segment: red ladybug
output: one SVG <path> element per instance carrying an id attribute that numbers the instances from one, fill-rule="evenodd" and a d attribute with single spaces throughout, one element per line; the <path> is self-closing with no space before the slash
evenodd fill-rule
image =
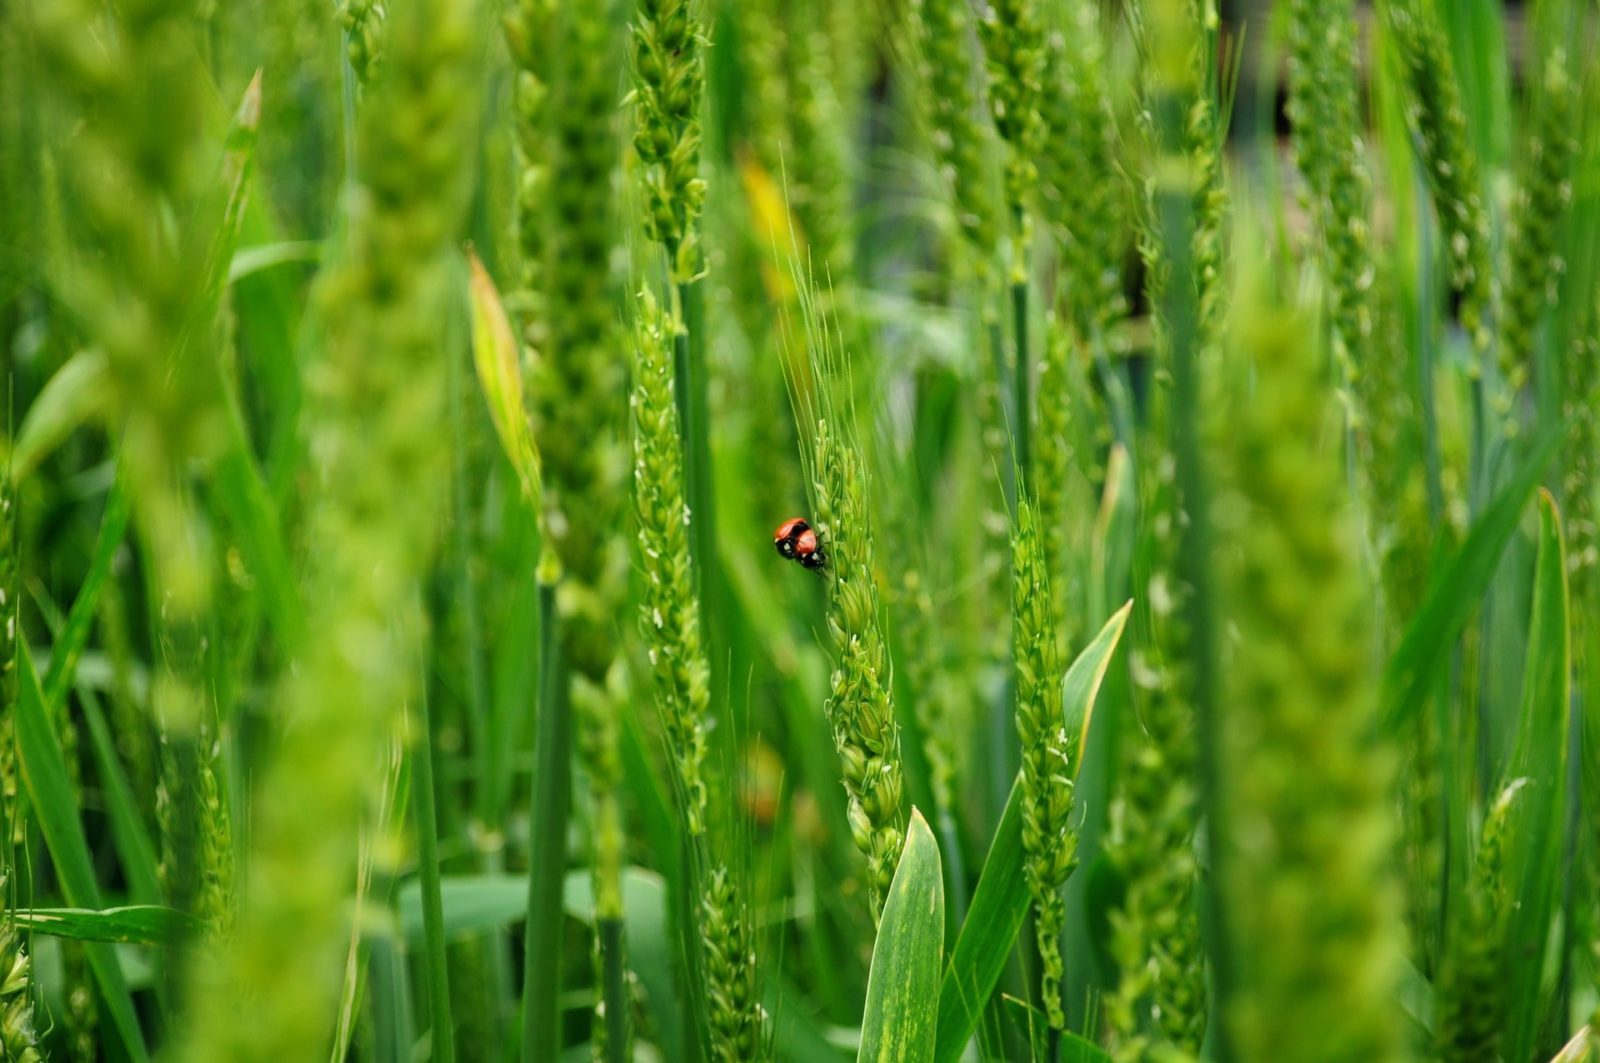
<path id="1" fill-rule="evenodd" d="M 777 528 L 774 534 L 774 545 L 781 557 L 797 561 L 808 569 L 821 569 L 825 564 L 826 558 L 816 533 L 803 518 L 796 517 L 787 520 Z"/>

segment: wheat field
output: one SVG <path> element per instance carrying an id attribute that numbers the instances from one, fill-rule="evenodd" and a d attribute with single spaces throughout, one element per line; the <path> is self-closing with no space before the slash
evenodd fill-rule
<path id="1" fill-rule="evenodd" d="M 3 0 L 0 13 L 0 884 L 0 1061 L 895 1061 L 1600 1063 L 1600 6 L 1588 0 L 205 0 Z"/>

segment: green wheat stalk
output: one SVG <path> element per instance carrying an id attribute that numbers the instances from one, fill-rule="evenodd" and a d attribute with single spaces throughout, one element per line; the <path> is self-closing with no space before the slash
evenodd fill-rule
<path id="1" fill-rule="evenodd" d="M 854 274 L 854 219 L 851 207 L 851 141 L 846 104 L 839 96 L 837 63 L 843 58 L 833 53 L 828 32 L 812 13 L 793 5 L 782 5 L 787 13 L 787 46 L 783 68 L 789 112 L 787 139 L 780 172 L 787 176 L 789 200 L 811 262 L 824 271 L 831 282 L 828 297 L 835 302 L 849 297 L 849 280 Z"/>
<path id="2" fill-rule="evenodd" d="M 1059 945 L 1066 915 L 1062 888 L 1076 863 L 1076 835 L 1069 824 L 1078 733 L 1062 724 L 1060 690 L 1063 671 L 1055 630 L 1053 601 L 1035 511 L 1025 498 L 1019 498 L 1012 547 L 1012 620 L 1015 651 L 1015 718 L 1022 749 L 1022 770 L 1024 870 L 1035 911 L 1036 942 L 1041 960 L 1040 994 L 1051 1030 L 1066 1029 L 1061 989 L 1065 968 Z"/>
<path id="3" fill-rule="evenodd" d="M 1391 647 L 1418 606 L 1426 585 L 1431 539 L 1416 455 L 1422 453 L 1413 403 L 1393 303 L 1373 296 L 1380 269 L 1370 249 L 1371 190 L 1365 164 L 1355 56 L 1355 11 L 1351 2 L 1317 5 L 1298 0 L 1291 7 L 1290 110 L 1297 163 L 1305 176 L 1325 277 L 1333 352 L 1350 406 L 1351 431 L 1361 463 L 1373 543 L 1384 588 L 1384 647 Z M 1419 942 L 1427 943 L 1435 934 L 1442 849 L 1438 842 L 1440 808 L 1439 744 L 1431 714 L 1418 714 L 1413 747 L 1401 772 L 1406 809 L 1405 847 L 1409 852 L 1408 917 Z"/>
<path id="4" fill-rule="evenodd" d="M 1407 78 L 1406 119 L 1420 153 L 1423 170 L 1443 231 L 1453 288 L 1461 297 L 1461 319 L 1474 346 L 1481 354 L 1491 347 L 1495 296 L 1488 212 L 1484 202 L 1477 157 L 1470 146 L 1459 84 L 1436 0 L 1386 0 L 1382 10 L 1397 47 Z"/>
<path id="5" fill-rule="evenodd" d="M 16 905 L 11 832 L 8 827 L 0 832 L 0 898 L 6 909 L 0 917 L 0 1057 L 20 1063 L 42 1063 L 34 1020 L 34 982 L 32 962 L 25 941 L 10 914 Z M 17 813 L 16 798 L 14 721 L 18 695 L 17 659 L 20 615 L 17 516 L 14 491 L 10 475 L 0 471 L 0 742 L 10 773 L 6 778 L 7 789 L 0 797 L 0 824 L 8 824 Z"/>
<path id="6" fill-rule="evenodd" d="M 1030 362 L 1028 336 L 1033 221 L 1029 208 L 1038 182 L 1037 160 L 1045 130 L 1039 107 L 1046 61 L 1046 39 L 1043 15 L 1037 0 L 994 0 L 979 22 L 979 35 L 985 51 L 988 73 L 988 98 L 996 132 L 1006 148 L 1002 174 L 1005 204 L 1010 218 L 1010 267 L 1008 273 L 1012 304 L 1014 341 L 1010 425 L 1018 490 L 1032 483 L 1032 367 Z"/>
<path id="7" fill-rule="evenodd" d="M 1126 311 L 1122 290 L 1122 258 L 1127 246 L 1127 189 L 1118 156 L 1118 135 L 1108 93 L 1104 34 L 1097 6 L 1089 0 L 1070 0 L 1061 19 L 1047 36 L 1047 64 L 1039 105 L 1046 136 L 1037 160 L 1043 191 L 1044 212 L 1059 238 L 1062 273 L 1056 302 L 1083 342 L 1100 342 L 1106 330 Z"/>
<path id="8" fill-rule="evenodd" d="M 796 269 L 809 360 L 810 382 L 789 381 L 799 420 L 809 432 L 801 447 L 817 534 L 827 559 L 822 574 L 827 593 L 827 623 L 835 655 L 825 708 L 848 800 L 848 825 L 854 843 L 866 858 L 869 907 L 876 922 L 897 866 L 904 839 L 903 791 L 899 728 L 892 701 L 892 674 L 880 600 L 866 465 L 851 427 L 854 413 L 848 398 L 848 369 L 834 323 L 820 312 L 814 291 Z"/>
<path id="9" fill-rule="evenodd" d="M 548 41 L 557 27 L 558 6 L 554 0 L 518 0 L 503 16 L 502 28 L 515 70 L 512 125 L 516 144 L 516 202 L 518 221 L 516 232 L 519 271 L 515 315 L 521 346 L 532 356 L 545 349 L 548 338 L 546 265 L 550 253 L 546 213 L 550 203 L 551 164 L 549 148 L 553 57 Z"/>
<path id="10" fill-rule="evenodd" d="M 1107 331 L 1125 313 L 1120 271 L 1127 240 L 1126 180 L 1120 170 L 1114 122 L 1106 92 L 1102 31 L 1095 4 L 1074 0 L 1047 36 L 1047 67 L 1039 107 L 1047 136 L 1038 160 L 1041 177 L 1043 214 L 1056 238 L 1060 264 L 1055 302 L 1042 345 L 1038 384 L 1035 495 L 1046 563 L 1055 588 L 1058 634 L 1065 647 L 1080 635 L 1078 619 L 1066 605 L 1072 561 L 1067 552 L 1075 527 L 1082 527 L 1093 507 L 1080 476 L 1079 440 L 1100 435 L 1103 407 L 1089 398 L 1087 372 L 1108 353 Z M 1084 430 L 1076 423 L 1087 413 L 1096 423 Z"/>
<path id="11" fill-rule="evenodd" d="M 690 319 L 700 273 L 701 258 L 697 231 L 707 183 L 699 176 L 701 139 L 699 118 L 705 75 L 701 44 L 704 32 L 690 0 L 639 0 L 634 21 L 632 67 L 636 116 L 633 144 L 642 166 L 646 233 L 664 247 L 669 267 L 677 419 L 686 458 L 686 498 L 693 516 L 691 545 L 698 576 L 714 567 L 715 505 L 712 491 L 707 386 L 703 336 L 690 336 Z"/>
<path id="12" fill-rule="evenodd" d="M 1370 293 L 1375 273 L 1369 246 L 1370 183 L 1363 156 L 1355 51 L 1355 17 L 1353 0 L 1316 4 L 1308 0 L 1296 0 L 1290 6 L 1289 112 L 1296 162 L 1307 181 L 1311 209 L 1324 258 L 1335 353 L 1347 382 L 1366 369 L 1373 324 Z"/>
<path id="13" fill-rule="evenodd" d="M 367 85 L 373 80 L 382 63 L 387 9 L 387 5 L 379 0 L 344 0 L 337 9 L 338 21 L 345 34 L 345 52 L 351 68 L 360 84 Z"/>
<path id="14" fill-rule="evenodd" d="M 170 3 L 143 10 L 103 11 L 98 5 L 71 2 L 48 5 L 37 14 L 36 35 L 57 95 L 47 99 L 75 124 L 63 150 L 63 181 L 75 208 L 68 214 L 73 254 L 50 265 L 60 292 L 107 359 L 105 410 L 108 430 L 118 439 L 149 571 L 149 588 L 158 598 L 150 711 L 180 759 L 166 822 L 170 901 L 179 909 L 192 912 L 201 900 L 202 838 L 226 829 L 205 823 L 192 768 L 209 710 L 210 611 L 218 566 L 212 530 L 189 483 L 193 471 L 207 469 L 223 447 L 220 359 L 214 350 L 215 298 L 197 278 L 218 273 L 209 257 L 223 211 L 201 195 L 211 152 L 203 108 L 192 87 L 203 74 L 187 41 L 197 12 L 191 3 Z M 66 1022 L 79 1043 L 93 1042 L 95 995 L 71 993 Z M 71 778 L 76 779 L 75 730 L 64 710 L 59 725 Z M 178 219 L 172 224 L 153 224 L 155 218 Z"/>
<path id="15" fill-rule="evenodd" d="M 15 709 L 17 702 L 17 643 L 20 619 L 18 594 L 21 568 L 18 555 L 15 491 L 9 472 L 0 472 L 0 622 L 4 624 L 0 631 L 0 682 L 0 809 L 5 815 L 0 820 L 0 850 L 8 854 L 26 839 L 18 813 L 21 787 L 15 732 Z M 9 854 L 4 866 L 9 866 Z"/>
<path id="16" fill-rule="evenodd" d="M 25 946 L 24 938 L 9 915 L 0 924 L 0 1053 L 6 1060 L 18 1063 L 42 1063 L 43 1059 L 34 1020 L 32 963 Z M 3 882 L 0 888 L 8 887 L 10 882 Z"/>
<path id="17" fill-rule="evenodd" d="M 1199 821 L 1198 756 L 1187 603 L 1192 591 L 1180 573 L 1179 558 L 1186 519 L 1180 509 L 1171 440 L 1171 389 L 1161 390 L 1142 488 L 1151 503 L 1145 529 L 1151 558 L 1144 585 L 1148 623 L 1134 647 L 1131 670 L 1138 716 L 1122 765 L 1121 790 L 1112 808 L 1112 857 L 1128 884 L 1121 907 L 1111 915 L 1112 951 L 1120 967 L 1117 991 L 1107 1000 L 1108 1016 L 1119 1035 L 1116 1058 L 1133 1061 L 1149 1057 L 1162 1039 L 1191 1057 L 1198 1057 L 1206 1026 L 1207 1003 L 1197 890 L 1199 879 L 1195 835 Z"/>
<path id="18" fill-rule="evenodd" d="M 1141 457 L 1142 533 L 1149 557 L 1142 579 L 1147 620 L 1135 645 L 1132 668 L 1138 726 L 1123 760 L 1123 788 L 1112 806 L 1112 854 L 1129 883 L 1123 904 L 1112 916 L 1112 945 L 1121 981 L 1107 1003 L 1119 1059 L 1139 1060 L 1175 1051 L 1186 1057 L 1198 1054 L 1207 1027 L 1208 1001 L 1204 953 L 1201 947 L 1196 846 L 1202 765 L 1198 664 L 1201 642 L 1192 626 L 1196 591 L 1184 557 L 1198 548 L 1189 539 L 1195 516 L 1183 476 L 1184 400 L 1191 423 L 1197 406 L 1192 383 L 1186 401 L 1179 387 L 1180 355 L 1191 373 L 1198 358 L 1210 359 L 1218 339 L 1220 229 L 1224 205 L 1207 68 L 1216 14 L 1209 4 L 1171 3 L 1150 10 L 1151 23 L 1135 26 L 1142 54 L 1140 131 L 1153 158 L 1139 213 L 1139 242 L 1153 307 L 1157 386 Z M 1187 225 L 1175 226 L 1169 212 L 1181 205 Z"/>
<path id="19" fill-rule="evenodd" d="M 524 198 L 519 221 L 527 286 L 542 296 L 524 329 L 537 351 L 528 388 L 543 476 L 544 525 L 548 544 L 561 572 L 555 591 L 563 663 L 569 669 L 578 758 L 589 780 L 596 912 L 603 971 L 600 1017 L 593 1043 L 608 1059 L 626 1058 L 631 1037 L 621 948 L 623 827 L 620 800 L 619 720 L 621 671 L 614 643 L 615 613 L 626 595 L 627 546 L 615 530 L 626 502 L 625 365 L 618 342 L 611 258 L 614 242 L 612 181 L 619 157 L 615 125 L 621 45 L 606 4 L 561 7 L 529 2 L 507 22 L 508 40 L 521 69 L 519 99 L 524 158 L 538 162 L 523 175 L 540 189 L 539 199 Z"/>
<path id="20" fill-rule="evenodd" d="M 732 871 L 721 865 L 706 874 L 698 911 L 705 948 L 704 960 L 709 1004 L 708 1026 L 714 1063 L 755 1063 L 771 1057 L 772 1044 L 767 1013 L 759 998 L 756 931 L 747 901 L 742 897 Z"/>
<path id="21" fill-rule="evenodd" d="M 1229 207 L 1221 145 L 1223 134 L 1213 72 L 1219 20 L 1214 0 L 1186 0 L 1182 12 L 1171 12 L 1173 40 L 1161 43 L 1143 14 L 1135 13 L 1133 28 L 1140 55 L 1140 109 L 1136 118 L 1151 162 L 1142 178 L 1137 245 L 1146 267 L 1146 293 L 1152 306 L 1162 306 L 1172 281 L 1171 253 L 1159 239 L 1158 201 L 1165 181 L 1177 180 L 1178 173 L 1163 174 L 1162 167 L 1182 160 L 1182 180 L 1189 193 L 1190 235 L 1187 256 L 1191 267 L 1183 281 L 1195 292 L 1200 348 L 1213 347 L 1222 328 L 1225 292 L 1223 282 L 1224 231 Z M 1157 353 L 1168 343 L 1168 324 L 1159 313 L 1153 320 Z M 1169 135 L 1162 113 L 1168 106 L 1182 108 Z"/>
<path id="22" fill-rule="evenodd" d="M 940 193 L 954 216 L 961 239 L 953 257 L 960 273 L 970 279 L 980 327 L 987 347 L 977 369 L 974 399 L 980 454 L 1009 471 L 1011 449 L 1002 386 L 1006 357 L 1001 336 L 996 270 L 1006 206 L 1003 166 L 994 163 L 998 143 L 987 90 L 990 75 L 985 54 L 973 45 L 983 30 L 966 0 L 918 0 L 908 11 L 909 61 L 918 109 L 934 158 Z M 983 511 L 979 516 L 983 547 L 979 561 L 995 610 L 1005 609 L 1010 517 L 1001 503 L 1009 500 L 996 489 L 983 491 Z M 984 647 L 996 666 L 1008 658 L 1004 627 L 994 624 Z"/>
<path id="23" fill-rule="evenodd" d="M 1600 580 L 1595 579 L 1600 561 L 1600 518 L 1597 514 L 1595 490 L 1600 481 L 1600 417 L 1600 328 L 1600 302 L 1591 293 L 1589 306 L 1576 317 L 1580 324 L 1562 359 L 1563 413 L 1571 427 L 1562 487 L 1568 537 L 1567 563 L 1571 603 L 1571 639 L 1576 689 L 1581 689 L 1585 716 L 1584 749 L 1592 749 L 1596 736 L 1591 725 L 1597 718 L 1595 695 L 1586 682 L 1598 672 L 1597 641 L 1600 629 L 1595 618 L 1600 615 Z M 1583 779 L 1586 793 L 1600 793 L 1600 761 L 1589 755 Z M 1600 926 L 1593 919 L 1587 928 L 1591 955 L 1600 962 Z M 1600 813 L 1591 805 L 1586 819 L 1590 842 L 1600 838 Z M 1600 881 L 1600 860 L 1591 855 L 1588 873 L 1590 885 Z M 1600 1042 L 1600 1007 L 1589 1019 L 1592 1039 Z"/>
<path id="24" fill-rule="evenodd" d="M 1510 910 L 1504 864 L 1508 821 L 1518 793 L 1527 780 L 1517 780 L 1503 789 L 1486 814 L 1470 876 L 1458 905 L 1438 982 L 1435 1039 L 1437 1057 L 1446 1063 L 1489 1063 L 1500 1058 L 1500 1041 L 1506 1018 L 1505 968 L 1508 961 L 1507 921 Z"/>
<path id="25" fill-rule="evenodd" d="M 1218 531 L 1216 561 L 1235 647 L 1225 676 L 1222 785 L 1229 830 L 1217 842 L 1226 847 L 1223 882 L 1235 982 L 1222 1014 L 1239 1058 L 1260 1059 L 1290 1054 L 1329 1059 L 1398 1059 L 1404 1052 L 1396 995 L 1404 942 L 1392 864 L 1391 753 L 1375 739 L 1378 705 L 1372 674 L 1371 605 L 1335 439 L 1337 424 L 1304 316 L 1275 304 L 1266 284 L 1247 275 L 1231 347 L 1238 352 L 1215 399 L 1214 450 L 1224 475 L 1213 511 Z"/>
<path id="26" fill-rule="evenodd" d="M 692 564 L 688 548 L 688 510 L 684 495 L 684 465 L 673 395 L 673 375 L 670 357 L 670 321 L 647 286 L 637 298 L 631 409 L 633 425 L 633 499 L 638 528 L 638 561 L 645 575 L 640 607 L 641 624 L 656 682 L 659 705 L 680 793 L 686 830 L 691 839 L 703 840 L 707 830 L 707 784 L 704 774 L 707 738 L 711 723 L 709 671 L 700 635 L 699 604 L 693 593 Z"/>
<path id="27" fill-rule="evenodd" d="M 1216 0 L 1188 0 L 1190 23 L 1200 44 L 1189 49 L 1190 76 L 1194 90 L 1185 125 L 1184 140 L 1195 177 L 1192 210 L 1194 221 L 1193 250 L 1193 271 L 1202 336 L 1215 337 L 1222 328 L 1225 309 L 1223 277 L 1225 228 L 1228 206 L 1222 145 L 1227 134 L 1217 93 L 1216 57 L 1220 19 Z"/>
<path id="28" fill-rule="evenodd" d="M 308 370 L 308 448 L 322 467 L 306 515 L 306 540 L 317 545 L 306 578 L 308 630 L 316 631 L 281 678 L 275 699 L 282 730 L 254 793 L 248 882 L 230 943 L 196 973 L 187 1023 L 174 1057 L 195 1060 L 311 1059 L 325 1051 L 332 1032 L 347 940 L 344 903 L 353 886 L 357 837 L 367 810 L 379 794 L 385 747 L 400 730 L 399 711 L 412 694 L 423 633 L 417 582 L 431 553 L 445 494 L 448 461 L 437 440 L 443 424 L 445 378 L 440 321 L 450 304 L 452 246 L 465 215 L 476 120 L 477 8 L 464 0 L 436 0 L 397 11 L 389 26 L 384 69 L 361 115 L 359 134 L 363 169 L 350 203 L 348 245 L 320 279 L 316 297 L 327 329 L 325 354 Z M 247 1001 L 253 1021 L 237 1021 Z"/>
<path id="29" fill-rule="evenodd" d="M 1542 76 L 1532 99 L 1506 241 L 1507 254 L 1498 353 L 1506 393 L 1508 427 L 1514 428 L 1516 419 L 1510 408 L 1530 379 L 1535 353 L 1535 331 L 1546 308 L 1554 302 L 1557 283 L 1563 266 L 1558 250 L 1558 235 L 1572 199 L 1572 170 L 1579 146 L 1574 132 L 1578 111 L 1578 84 L 1569 71 L 1565 47 L 1556 46 L 1542 57 Z"/>
<path id="30" fill-rule="evenodd" d="M 964 0 L 912 0 L 909 10 L 913 96 L 933 153 L 939 189 L 955 219 L 961 239 L 956 260 L 973 279 L 980 293 L 985 292 L 999 242 L 1000 214 L 999 195 L 989 161 L 995 137 L 978 92 L 979 59 L 972 44 L 975 22 L 971 6 Z"/>
<path id="31" fill-rule="evenodd" d="M 704 66 L 699 39 L 703 32 L 688 0 L 639 0 L 633 25 L 633 83 L 638 115 L 632 142 L 643 169 L 641 177 L 646 195 L 645 226 L 648 235 L 668 249 L 673 283 L 686 283 L 694 276 L 696 256 L 695 224 L 704 200 L 705 182 L 699 175 L 700 135 L 698 115 L 704 78 Z"/>
<path id="32" fill-rule="evenodd" d="M 634 510 L 638 525 L 637 559 L 644 578 L 640 617 L 680 801 L 680 813 L 695 867 L 689 882 L 699 896 L 695 913 L 706 979 L 711 1056 L 720 1063 L 756 1058 L 767 1041 L 756 977 L 754 931 L 747 902 L 708 832 L 708 785 L 704 774 L 707 737 L 713 722 L 710 704 L 709 669 L 700 633 L 699 604 L 695 596 L 684 489 L 684 463 L 673 396 L 670 323 L 648 287 L 637 300 L 632 392 Z"/>
<path id="33" fill-rule="evenodd" d="M 997 0 L 988 6 L 978 26 L 987 61 L 989 102 L 995 130 L 1006 148 L 1003 172 L 1005 202 L 1013 220 L 1012 279 L 1027 277 L 1028 230 L 1026 207 L 1032 198 L 1038 178 L 1037 158 L 1045 130 L 1039 110 L 1046 59 L 1044 16 L 1036 0 Z"/>

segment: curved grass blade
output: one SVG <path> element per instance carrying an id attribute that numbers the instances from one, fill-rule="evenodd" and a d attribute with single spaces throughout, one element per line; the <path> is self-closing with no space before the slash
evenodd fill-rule
<path id="1" fill-rule="evenodd" d="M 11 479 L 17 483 L 22 483 L 37 466 L 82 424 L 101 413 L 105 405 L 107 364 L 101 351 L 86 349 L 73 354 L 44 384 L 22 417 L 9 458 Z"/>
<path id="2" fill-rule="evenodd" d="M 71 906 L 93 909 L 103 908 L 92 860 L 62 755 L 45 708 L 41 686 L 26 643 L 18 641 L 19 695 L 16 718 L 16 738 L 22 777 L 66 899 Z M 108 944 L 94 943 L 85 947 L 90 967 L 117 1035 L 132 1063 L 145 1063 L 149 1058 L 131 995 L 114 951 Z"/>
<path id="3" fill-rule="evenodd" d="M 524 401 L 524 392 L 519 350 L 511 324 L 492 279 L 476 254 L 468 250 L 472 348 L 474 364 L 496 434 L 534 512 L 540 511 L 541 487 L 539 460 Z"/>
<path id="4" fill-rule="evenodd" d="M 944 928 L 944 894 L 939 847 L 921 813 L 913 806 L 906 842 L 886 899 L 870 969 L 858 1061 L 919 1061 L 930 1057 L 936 1039 L 938 1015 L 937 983 L 942 959 Z"/>
<path id="5" fill-rule="evenodd" d="M 321 261 L 323 250 L 323 242 L 314 240 L 284 240 L 266 244 L 258 244 L 236 250 L 229 266 L 228 281 L 230 285 L 264 271 L 288 264 L 315 264 Z"/>
<path id="6" fill-rule="evenodd" d="M 304 609 L 276 503 L 251 447 L 236 393 L 230 384 L 224 383 L 222 405 L 226 421 L 227 445 L 219 460 L 213 481 L 218 505 L 259 588 L 263 609 L 286 653 L 292 653 L 304 634 Z"/>
<path id="7" fill-rule="evenodd" d="M 1524 507 L 1543 477 L 1544 470 L 1565 437 L 1565 424 L 1548 427 L 1529 450 L 1528 456 L 1479 517 L 1461 547 L 1439 571 L 1415 617 L 1410 622 L 1384 673 L 1381 725 L 1386 734 L 1396 734 L 1408 725 L 1425 701 L 1438 674 L 1450 657 L 1449 651 L 1476 610 L 1517 527 Z"/>
<path id="8" fill-rule="evenodd" d="M 214 478 L 219 503 L 260 588 L 266 613 L 280 641 L 292 651 L 302 636 L 304 617 L 297 586 L 274 500 L 253 452 L 234 382 L 224 374 L 221 390 L 228 438 Z M 233 267 L 246 217 L 250 179 L 254 166 L 262 100 L 262 72 L 258 69 L 245 91 L 228 132 L 214 205 L 216 227 L 207 256 L 201 298 L 196 309 L 196 322 L 205 328 L 214 321 L 225 290 L 234 281 Z"/>
<path id="9" fill-rule="evenodd" d="M 91 753 L 104 793 L 104 803 L 112 836 L 128 886 L 131 899 L 144 904 L 153 904 L 162 898 L 155 845 L 150 836 L 103 710 L 98 700 L 80 686 L 78 692 Z"/>
<path id="10" fill-rule="evenodd" d="M 262 71 L 258 68 L 241 98 L 226 137 L 218 184 L 203 211 L 214 211 L 215 227 L 206 257 L 200 298 L 194 307 L 195 325 L 207 328 L 215 318 L 218 305 L 229 281 L 230 269 L 242 229 L 248 197 L 249 180 L 253 171 L 262 105 Z"/>
<path id="11" fill-rule="evenodd" d="M 1543 983 L 1552 928 L 1558 906 L 1563 832 L 1571 664 L 1565 548 L 1559 515 L 1552 495 L 1539 491 L 1540 532 L 1520 717 L 1509 777 L 1529 779 L 1528 794 L 1512 809 L 1509 830 L 1508 885 L 1515 900 L 1509 920 L 1510 977 L 1508 991 L 1506 1059 L 1532 1058 L 1542 1022 Z"/>
<path id="12" fill-rule="evenodd" d="M 129 496 L 123 477 L 118 474 L 109 493 L 87 573 L 54 645 L 43 682 L 43 698 L 47 707 L 63 703 L 89 636 L 103 590 L 117 550 L 122 542 L 129 519 Z"/>
<path id="13" fill-rule="evenodd" d="M 163 946 L 178 938 L 196 933 L 201 927 L 200 921 L 185 912 L 161 905 L 136 905 L 99 910 L 76 908 L 22 909 L 13 913 L 17 926 L 34 933 L 83 941 Z"/>
<path id="14" fill-rule="evenodd" d="M 952 1063 L 960 1057 L 1002 972 L 1028 911 L 1030 895 L 1023 871 L 1021 789 L 1015 782 L 989 851 L 968 916 L 959 933 L 940 987 L 938 1031 L 933 1058 L 941 1063 Z M 1124 630 L 1132 606 L 1130 601 L 1111 617 L 1069 668 L 1063 683 L 1064 725 L 1089 728 L 1094 702 Z"/>

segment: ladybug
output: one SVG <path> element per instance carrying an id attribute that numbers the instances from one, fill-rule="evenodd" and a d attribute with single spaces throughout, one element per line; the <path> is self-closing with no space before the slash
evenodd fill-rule
<path id="1" fill-rule="evenodd" d="M 786 559 L 798 561 L 803 567 L 814 570 L 820 569 L 826 564 L 826 557 L 816 532 L 803 518 L 795 517 L 783 522 L 774 532 L 774 545 L 780 555 Z"/>

